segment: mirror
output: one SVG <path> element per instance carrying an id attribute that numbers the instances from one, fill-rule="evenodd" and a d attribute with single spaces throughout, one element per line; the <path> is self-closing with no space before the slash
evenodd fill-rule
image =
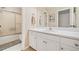
<path id="1" fill-rule="evenodd" d="M 55 21 L 53 21 L 53 20 L 48 22 L 48 26 L 51 27 L 67 27 L 78 28 L 79 26 L 79 7 L 49 7 L 47 8 L 46 8 L 49 15 L 52 16 L 54 15 L 55 17 L 54 16 Z M 50 21 L 50 18 L 49 19 Z"/>
<path id="2" fill-rule="evenodd" d="M 66 9 L 64 10 L 58 11 L 58 27 L 70 27 L 70 9 Z"/>

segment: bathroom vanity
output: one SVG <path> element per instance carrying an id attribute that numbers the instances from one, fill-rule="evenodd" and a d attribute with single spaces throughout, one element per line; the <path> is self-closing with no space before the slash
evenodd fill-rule
<path id="1" fill-rule="evenodd" d="M 38 51 L 78 51 L 79 49 L 79 32 L 77 31 L 71 31 L 72 29 L 71 30 L 69 29 L 64 30 L 66 29 L 57 29 L 59 28 L 55 29 L 57 28 L 49 30 L 47 29 L 30 29 L 29 32 L 29 43 L 31 47 Z M 77 28 L 77 30 L 78 30 L 78 29 Z"/>

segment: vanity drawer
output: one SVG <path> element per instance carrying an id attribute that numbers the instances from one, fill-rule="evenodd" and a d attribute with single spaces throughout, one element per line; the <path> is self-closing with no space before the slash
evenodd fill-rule
<path id="1" fill-rule="evenodd" d="M 79 41 L 74 39 L 65 38 L 61 38 L 61 43 L 66 44 L 66 45 L 74 47 L 79 49 Z"/>
<path id="2" fill-rule="evenodd" d="M 40 38 L 45 38 L 51 40 L 58 41 L 59 42 L 60 41 L 58 36 L 57 38 L 57 36 L 45 33 L 37 32 L 37 36 Z"/>
<path id="3" fill-rule="evenodd" d="M 69 46 L 68 46 L 64 44 L 62 44 L 60 50 L 61 51 L 79 51 L 79 49 Z"/>

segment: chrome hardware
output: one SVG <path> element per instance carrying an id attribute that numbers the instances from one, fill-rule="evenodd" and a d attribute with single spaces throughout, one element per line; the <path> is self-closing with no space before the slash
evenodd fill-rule
<path id="1" fill-rule="evenodd" d="M 63 50 L 63 48 L 60 49 Z"/>
<path id="2" fill-rule="evenodd" d="M 47 44 L 46 40 L 45 42 L 44 40 L 43 43 Z"/>
<path id="3" fill-rule="evenodd" d="M 76 28 L 76 25 L 70 25 L 70 27 Z"/>
<path id="4" fill-rule="evenodd" d="M 0 27 L 1 29 L 1 24 Z"/>
<path id="5" fill-rule="evenodd" d="M 77 44 L 74 45 L 77 47 L 79 46 L 78 44 Z"/>

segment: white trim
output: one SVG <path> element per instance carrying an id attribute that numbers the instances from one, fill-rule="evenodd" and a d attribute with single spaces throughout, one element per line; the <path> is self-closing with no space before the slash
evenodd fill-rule
<path id="1" fill-rule="evenodd" d="M 72 8 L 64 8 L 62 9 L 57 10 L 58 12 L 61 11 L 67 10 Z"/>

